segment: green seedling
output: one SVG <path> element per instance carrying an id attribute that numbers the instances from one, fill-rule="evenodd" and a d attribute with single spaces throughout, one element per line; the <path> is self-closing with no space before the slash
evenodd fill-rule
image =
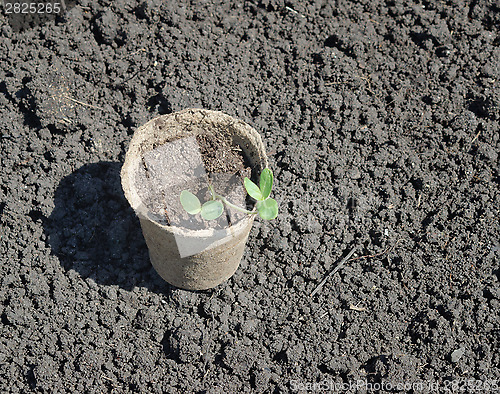
<path id="1" fill-rule="evenodd" d="M 194 215 L 200 213 L 205 220 L 214 220 L 221 216 L 224 210 L 224 205 L 247 214 L 258 214 L 263 220 L 271 220 L 277 217 L 278 211 L 277 201 L 269 197 L 272 189 L 273 181 L 273 174 L 271 170 L 267 168 L 262 171 L 260 178 L 259 187 L 247 177 L 244 178 L 244 186 L 248 194 L 257 201 L 254 211 L 246 210 L 231 203 L 224 197 L 216 193 L 213 187 L 209 184 L 209 189 L 211 193 L 212 199 L 202 204 L 196 195 L 184 189 L 180 195 L 180 201 L 182 206 L 189 214 Z"/>

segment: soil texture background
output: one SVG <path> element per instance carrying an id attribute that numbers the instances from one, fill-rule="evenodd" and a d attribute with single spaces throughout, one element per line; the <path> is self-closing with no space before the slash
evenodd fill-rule
<path id="1" fill-rule="evenodd" d="M 0 392 L 10 393 L 41 392 L 187 393 L 284 392 L 313 389 L 314 383 L 345 388 L 344 392 L 365 392 L 348 384 L 386 384 L 378 392 L 424 392 L 415 383 L 490 391 L 499 386 L 500 298 L 500 161 L 500 2 L 493 0 L 395 1 L 313 1 L 251 0 L 242 2 L 133 0 L 112 2 L 80 0 L 64 16 L 16 33 L 3 9 L 0 14 Z M 219 110 L 252 124 L 265 141 L 276 183 L 272 196 L 280 203 L 278 219 L 254 224 L 241 266 L 231 280 L 208 292 L 189 292 L 169 286 L 152 269 L 139 224 L 123 195 L 118 174 L 133 130 L 156 116 L 191 107 Z M 355 254 L 315 292 L 318 285 L 354 247 Z"/>

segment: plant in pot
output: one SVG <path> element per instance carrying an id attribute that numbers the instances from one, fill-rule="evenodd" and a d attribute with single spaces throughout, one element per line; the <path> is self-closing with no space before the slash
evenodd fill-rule
<path id="1" fill-rule="evenodd" d="M 230 202 L 223 196 L 217 193 L 212 185 L 208 183 L 208 189 L 212 198 L 202 205 L 198 197 L 187 190 L 183 190 L 180 195 L 180 200 L 183 207 L 189 214 L 194 215 L 200 213 L 205 220 L 213 220 L 219 218 L 223 213 L 225 205 L 240 212 L 252 215 L 258 214 L 263 220 L 272 220 L 277 216 L 278 210 L 277 202 L 273 199 L 269 197 L 272 189 L 273 179 L 273 173 L 269 168 L 265 168 L 260 175 L 260 182 L 258 186 L 247 177 L 244 178 L 244 185 L 248 194 L 257 201 L 256 205 L 254 210 L 250 211 L 239 206 L 235 205 Z"/>
<path id="2" fill-rule="evenodd" d="M 122 186 L 127 199 L 139 218 L 152 264 L 161 277 L 177 287 L 192 290 L 200 290 L 212 288 L 231 277 L 239 266 L 247 239 L 255 217 L 259 216 L 266 220 L 274 219 L 278 211 L 277 202 L 270 197 L 274 176 L 268 167 L 267 158 L 260 135 L 246 123 L 220 112 L 197 109 L 189 109 L 155 118 L 136 130 L 129 146 L 121 172 Z M 252 179 L 258 180 L 258 186 Z"/>

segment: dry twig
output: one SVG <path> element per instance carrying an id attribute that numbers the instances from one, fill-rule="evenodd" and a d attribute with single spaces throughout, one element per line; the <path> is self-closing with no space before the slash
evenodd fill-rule
<path id="1" fill-rule="evenodd" d="M 354 253 L 356 249 L 356 247 L 354 247 L 346 257 L 340 261 L 340 263 L 325 277 L 322 281 L 313 291 L 310 295 L 311 297 L 315 295 L 327 281 L 329 277 L 336 273 L 351 257 Z"/>
<path id="2" fill-rule="evenodd" d="M 380 256 L 391 252 L 396 247 L 399 242 L 401 238 L 391 247 L 388 247 L 383 251 L 379 253 L 357 257 L 351 259 L 351 256 L 355 253 L 356 247 L 353 248 L 347 256 L 343 259 L 341 261 L 321 282 L 313 291 L 310 295 L 311 297 L 318 293 L 321 288 L 331 276 L 337 272 L 347 261 L 354 261 L 365 258 L 372 258 Z"/>
<path id="3" fill-rule="evenodd" d="M 366 308 L 357 306 L 357 305 L 350 304 L 349 309 L 360 312 L 365 311 L 366 311 Z"/>
<path id="4" fill-rule="evenodd" d="M 89 104 L 86 103 L 75 99 L 67 95 L 62 96 L 66 99 L 74 102 L 81 105 L 86 106 L 91 108 L 100 110 L 105 111 L 103 108 L 99 107 Z"/>

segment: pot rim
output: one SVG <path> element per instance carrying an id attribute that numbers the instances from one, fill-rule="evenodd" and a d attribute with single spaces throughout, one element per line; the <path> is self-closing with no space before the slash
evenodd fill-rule
<path id="1" fill-rule="evenodd" d="M 197 238 L 212 238 L 218 232 L 223 231 L 227 231 L 226 236 L 243 231 L 248 226 L 252 226 L 254 220 L 256 215 L 250 214 L 240 220 L 235 224 L 221 230 L 209 229 L 192 230 L 181 226 L 164 225 L 149 217 L 147 209 L 138 194 L 131 178 L 140 164 L 138 158 L 149 149 L 141 149 L 148 140 L 145 130 L 151 128 L 156 123 L 164 121 L 161 125 L 172 124 L 176 122 L 180 124 L 179 117 L 188 115 L 193 116 L 197 114 L 201 115 L 201 122 L 207 117 L 216 117 L 226 121 L 226 124 L 241 129 L 242 134 L 248 134 L 251 138 L 246 139 L 253 144 L 259 153 L 259 157 L 256 164 L 262 168 L 266 168 L 268 165 L 267 159 L 261 137 L 252 127 L 245 122 L 234 118 L 220 111 L 192 108 L 188 108 L 183 110 L 155 117 L 143 125 L 136 129 L 130 143 L 121 172 L 122 186 L 126 198 L 138 217 L 142 220 L 146 220 L 152 222 L 159 227 L 177 236 Z M 174 135 L 174 138 L 190 136 L 194 134 L 183 130 Z M 162 141 L 159 141 L 159 145 L 168 141 L 168 137 Z M 133 157 L 133 152 L 137 157 Z M 243 146 L 240 147 L 245 150 Z"/>

